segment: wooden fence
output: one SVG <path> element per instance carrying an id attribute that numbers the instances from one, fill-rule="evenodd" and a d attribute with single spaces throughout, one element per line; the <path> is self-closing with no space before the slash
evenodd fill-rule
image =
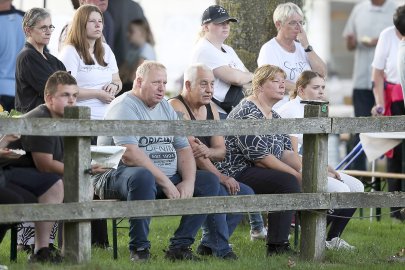
<path id="1" fill-rule="evenodd" d="M 0 119 L 0 134 L 16 133 L 20 134 L 45 136 L 50 135 L 65 136 L 65 173 L 64 177 L 65 191 L 65 203 L 56 205 L 46 204 L 0 205 L 1 222 L 60 220 L 66 221 L 64 231 L 64 252 L 67 259 L 76 262 L 88 262 L 91 258 L 90 219 L 181 215 L 188 214 L 245 212 L 260 211 L 315 210 L 317 211 L 303 211 L 301 227 L 301 258 L 308 260 L 321 261 L 324 257 L 326 233 L 326 209 L 377 207 L 405 207 L 405 194 L 380 192 L 376 193 L 326 193 L 327 134 L 371 132 L 396 132 L 404 131 L 405 123 L 405 116 L 369 118 L 327 118 L 328 110 L 325 104 L 305 106 L 305 119 L 238 120 L 212 121 L 89 121 L 89 109 L 85 107 L 65 108 L 65 119 Z M 303 182 L 303 194 L 282 194 L 243 196 L 211 197 L 169 200 L 108 202 L 104 201 L 92 201 L 90 177 L 85 172 L 90 166 L 90 136 L 135 135 L 196 135 L 200 136 L 219 135 L 249 135 L 270 133 L 304 133 Z"/>

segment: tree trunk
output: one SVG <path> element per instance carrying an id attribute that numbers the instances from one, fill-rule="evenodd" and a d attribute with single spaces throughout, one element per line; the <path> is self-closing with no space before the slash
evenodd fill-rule
<path id="1" fill-rule="evenodd" d="M 257 59 L 261 46 L 277 34 L 273 21 L 273 12 L 279 3 L 293 2 L 302 8 L 303 4 L 303 0 L 292 0 L 288 1 L 284 0 L 251 0 L 247 1 L 235 0 L 216 0 L 217 4 L 221 5 L 229 12 L 230 16 L 234 17 L 238 19 L 238 23 L 231 24 L 231 31 L 230 36 L 226 39 L 226 44 L 231 45 L 247 68 L 252 72 L 257 68 Z"/>

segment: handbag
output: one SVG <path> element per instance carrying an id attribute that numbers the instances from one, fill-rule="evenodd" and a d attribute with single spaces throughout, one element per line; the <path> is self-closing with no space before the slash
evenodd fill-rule
<path id="1" fill-rule="evenodd" d="M 240 101 L 244 98 L 244 91 L 242 86 L 231 85 L 229 89 L 226 94 L 223 102 L 218 101 L 217 99 L 213 98 L 212 99 L 213 102 L 220 107 L 228 114 L 231 112 L 234 107 L 238 105 Z"/>

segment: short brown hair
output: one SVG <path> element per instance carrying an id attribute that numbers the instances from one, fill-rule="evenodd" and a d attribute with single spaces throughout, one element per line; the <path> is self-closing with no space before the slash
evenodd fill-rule
<path id="1" fill-rule="evenodd" d="M 77 81 L 76 80 L 69 72 L 63 71 L 57 71 L 51 75 L 48 79 L 45 86 L 44 95 L 46 96 L 55 94 L 57 90 L 57 86 L 60 85 L 77 85 Z"/>
<path id="2" fill-rule="evenodd" d="M 393 22 L 396 28 L 400 33 L 401 35 L 405 36 L 405 5 L 402 5 L 397 8 L 393 16 Z"/>

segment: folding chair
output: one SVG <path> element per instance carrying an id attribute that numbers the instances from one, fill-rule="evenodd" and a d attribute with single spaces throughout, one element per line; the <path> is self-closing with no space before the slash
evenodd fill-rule
<path id="1" fill-rule="evenodd" d="M 349 167 L 352 162 L 362 153 L 365 152 L 360 141 L 346 156 L 337 166 L 336 164 L 335 170 L 344 170 Z M 369 190 L 372 192 L 376 190 L 380 190 L 380 180 L 376 181 L 375 176 L 371 177 L 371 181 L 369 184 L 365 184 L 366 188 L 368 185 L 371 189 Z M 376 213 L 378 222 L 380 220 L 379 215 L 381 214 L 381 210 L 380 208 L 376 208 Z M 370 171 L 375 172 L 375 161 L 372 161 L 372 166 Z M 373 208 L 370 208 L 370 221 L 372 221 L 373 212 Z M 360 217 L 363 217 L 363 209 L 360 209 Z"/>
<path id="2" fill-rule="evenodd" d="M 16 224 L 11 227 L 10 240 L 10 262 L 17 262 L 17 224 Z"/>
<path id="3" fill-rule="evenodd" d="M 127 226 L 119 226 L 124 219 L 125 218 L 123 218 L 118 220 L 116 219 L 112 219 L 112 229 L 113 247 L 113 259 L 115 259 L 115 261 L 118 257 L 118 234 L 117 229 L 120 228 L 124 228 L 129 229 L 129 227 Z"/>
<path id="4" fill-rule="evenodd" d="M 346 156 L 335 168 L 335 170 L 345 170 L 360 154 L 364 152 L 361 142 L 359 142 L 351 151 L 350 153 L 346 155 Z"/>

